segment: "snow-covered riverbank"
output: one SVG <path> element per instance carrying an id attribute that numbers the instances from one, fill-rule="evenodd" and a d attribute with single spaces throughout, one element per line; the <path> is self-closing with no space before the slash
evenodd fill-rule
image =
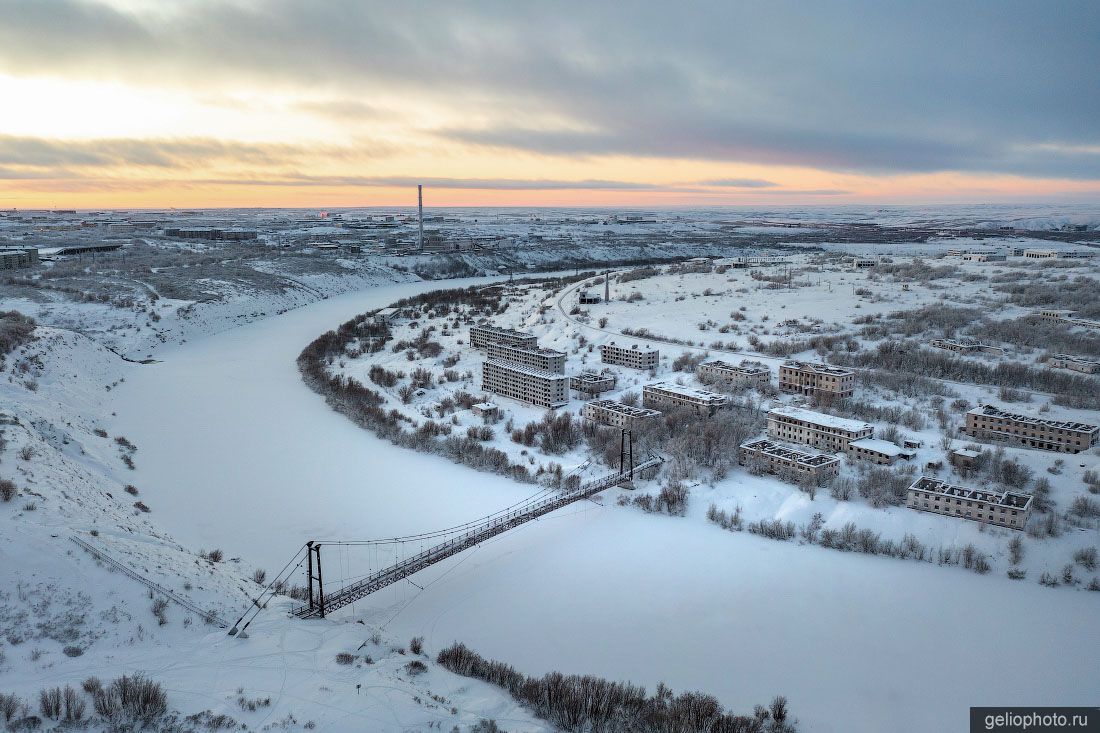
<path id="1" fill-rule="evenodd" d="M 1094 661 L 1100 649 L 1094 627 L 1095 599 L 1086 593 L 1060 593 L 949 569 L 771 542 L 692 521 L 643 515 L 605 504 L 576 505 L 424 572 L 413 585 L 389 588 L 339 617 L 384 624 L 397 636 L 424 634 L 431 652 L 457 639 L 533 674 L 555 669 L 707 690 L 735 709 L 785 693 L 808 731 L 952 730 L 963 727 L 969 705 L 1088 704 L 1095 689 Z M 186 545 L 220 548 L 275 571 L 306 538 L 367 539 L 433 529 L 476 518 L 526 497 L 533 489 L 383 443 L 333 412 L 301 383 L 293 360 L 308 341 L 357 313 L 442 284 L 417 282 L 337 297 L 159 353 L 160 364 L 132 368 L 125 384 L 112 392 L 113 431 L 139 445 L 136 476 L 158 521 Z M 330 563 L 353 562 L 334 551 Z"/>

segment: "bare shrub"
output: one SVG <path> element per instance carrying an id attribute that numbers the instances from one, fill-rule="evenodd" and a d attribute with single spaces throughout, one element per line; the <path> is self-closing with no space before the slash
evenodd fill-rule
<path id="1" fill-rule="evenodd" d="M 411 653 L 418 655 L 423 654 L 423 637 L 417 636 L 419 637 L 414 637 L 410 640 L 409 649 Z"/>
<path id="2" fill-rule="evenodd" d="M 18 492 L 15 485 L 11 480 L 5 479 L 0 479 L 0 498 L 5 502 L 9 502 L 16 496 Z"/>
<path id="3" fill-rule="evenodd" d="M 252 576 L 252 581 L 259 585 L 263 585 L 266 580 L 266 570 L 262 569 L 256 569 Z"/>
<path id="4" fill-rule="evenodd" d="M 42 715 L 48 719 L 57 720 L 61 719 L 63 712 L 63 695 L 60 687 L 42 689 L 39 694 L 39 709 Z"/>
<path id="5" fill-rule="evenodd" d="M 335 659 L 336 663 L 345 666 L 353 664 L 356 660 L 358 656 L 345 652 L 341 652 L 336 655 Z"/>

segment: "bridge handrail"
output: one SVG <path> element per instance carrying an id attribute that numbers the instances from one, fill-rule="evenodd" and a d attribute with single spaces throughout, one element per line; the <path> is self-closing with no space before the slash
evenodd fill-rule
<path id="1" fill-rule="evenodd" d="M 381 569 L 354 583 L 325 596 L 324 603 L 326 609 L 334 610 L 377 589 L 366 590 L 384 580 L 393 579 L 379 586 L 387 585 L 473 545 L 498 533 L 493 530 L 511 525 L 517 526 L 570 503 L 588 497 L 608 487 L 621 482 L 631 474 L 625 472 L 605 476 L 582 485 L 576 489 L 540 500 L 502 516 L 495 517 L 476 526 L 462 534 L 428 548 L 413 556 Z M 635 467 L 633 471 L 642 471 L 660 464 L 662 459 L 652 457 Z M 306 617 L 316 612 L 304 606 L 294 610 L 295 615 Z M 406 573 L 408 568 L 417 568 Z"/>

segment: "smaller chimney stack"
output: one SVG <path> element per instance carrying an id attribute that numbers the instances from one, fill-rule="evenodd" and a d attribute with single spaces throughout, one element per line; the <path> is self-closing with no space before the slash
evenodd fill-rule
<path id="1" fill-rule="evenodd" d="M 422 185 L 418 183 L 418 229 L 419 233 L 418 238 L 418 247 L 420 251 L 423 251 L 423 245 L 424 241 L 423 236 L 423 208 Z"/>

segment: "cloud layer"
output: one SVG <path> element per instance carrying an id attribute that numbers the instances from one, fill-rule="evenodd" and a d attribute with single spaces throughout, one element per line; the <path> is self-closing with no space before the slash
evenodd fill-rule
<path id="1" fill-rule="evenodd" d="M 421 144 L 579 160 L 611 156 L 809 168 L 840 174 L 883 176 L 952 172 L 1100 181 L 1100 88 L 1095 75 L 1100 53 L 1100 4 L 1088 0 L 1053 3 L 909 1 L 818 3 L 769 2 L 627 3 L 456 3 L 260 0 L 184 0 L 151 4 L 81 0 L 0 0 L 0 72 L 25 78 L 57 76 L 170 87 L 212 94 L 246 90 L 303 96 L 294 108 L 323 120 L 366 127 L 408 113 L 396 100 L 419 99 L 424 111 L 408 126 L 421 136 Z M 112 145 L 59 150 L 49 141 L 0 141 L 0 165 L 18 165 L 20 156 L 62 168 L 122 161 L 143 166 L 186 166 L 195 160 L 234 157 L 244 165 L 295 165 L 302 152 L 293 145 L 260 147 L 225 141 L 115 141 Z M 763 190 L 781 188 L 769 179 L 730 177 L 698 181 L 699 186 Z M 596 172 L 573 186 L 641 187 L 645 184 L 605 181 Z"/>

